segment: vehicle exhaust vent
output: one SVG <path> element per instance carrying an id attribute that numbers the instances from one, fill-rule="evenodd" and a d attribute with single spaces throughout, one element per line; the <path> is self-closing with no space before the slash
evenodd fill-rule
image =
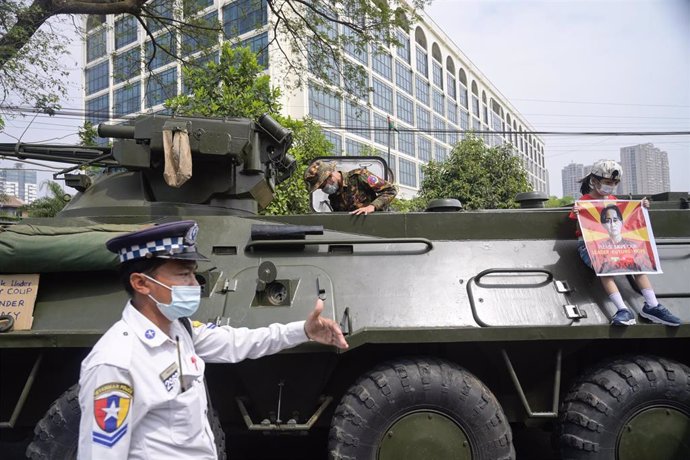
<path id="1" fill-rule="evenodd" d="M 425 212 L 456 212 L 462 210 L 462 205 L 460 201 L 456 199 L 451 199 L 447 198 L 445 199 L 435 199 L 430 201 L 426 207 Z"/>
<path id="2" fill-rule="evenodd" d="M 515 201 L 519 203 L 521 208 L 544 208 L 544 202 L 548 200 L 548 196 L 543 192 L 535 191 L 519 193 L 515 196 Z"/>

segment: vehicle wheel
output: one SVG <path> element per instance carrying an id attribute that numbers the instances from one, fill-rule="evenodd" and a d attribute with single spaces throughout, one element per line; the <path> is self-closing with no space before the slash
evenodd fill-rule
<path id="1" fill-rule="evenodd" d="M 474 459 L 508 460 L 515 458 L 511 430 L 500 405 L 488 388 L 472 374 L 453 363 L 437 359 L 413 358 L 389 362 L 364 375 L 348 390 L 335 411 L 329 435 L 329 457 L 336 460 L 423 460 Z"/>
<path id="2" fill-rule="evenodd" d="M 39 421 L 34 430 L 34 438 L 27 448 L 26 457 L 35 460 L 69 460 L 76 459 L 79 436 L 79 428 L 81 413 L 78 398 L 79 386 L 75 384 L 59 397 L 52 405 L 44 417 Z M 212 409 L 212 414 L 209 418 L 210 425 L 214 436 L 219 460 L 226 460 L 225 441 L 225 434 L 223 430 L 216 410 Z"/>
<path id="3" fill-rule="evenodd" d="M 652 356 L 636 356 L 607 363 L 588 374 L 573 386 L 565 398 L 560 411 L 560 444 L 563 459 L 612 460 L 637 460 L 652 459 L 657 460 L 690 459 L 690 367 L 677 362 Z"/>

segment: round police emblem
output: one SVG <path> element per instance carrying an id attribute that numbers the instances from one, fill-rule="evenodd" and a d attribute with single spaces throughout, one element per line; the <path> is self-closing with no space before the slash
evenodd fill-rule
<path id="1" fill-rule="evenodd" d="M 155 332 L 153 329 L 149 329 L 145 331 L 145 337 L 148 339 L 153 339 L 155 336 Z"/>
<path id="2" fill-rule="evenodd" d="M 185 244 L 190 245 L 194 245 L 196 242 L 196 240 L 199 228 L 197 224 L 195 224 L 191 227 L 190 227 L 185 236 L 184 239 Z"/>

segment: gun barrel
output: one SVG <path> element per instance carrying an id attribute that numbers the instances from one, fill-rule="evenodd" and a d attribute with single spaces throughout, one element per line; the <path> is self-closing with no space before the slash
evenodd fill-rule
<path id="1" fill-rule="evenodd" d="M 135 130 L 135 126 L 123 125 L 114 125 L 103 123 L 99 123 L 97 131 L 99 136 L 103 138 L 133 139 L 134 139 Z"/>

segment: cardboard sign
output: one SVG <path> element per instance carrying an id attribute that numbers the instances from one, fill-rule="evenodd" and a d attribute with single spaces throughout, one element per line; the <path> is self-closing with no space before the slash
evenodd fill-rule
<path id="1" fill-rule="evenodd" d="M 13 330 L 31 330 L 33 319 L 33 313 L 39 285 L 39 274 L 17 274 L 15 275 L 0 275 L 0 315 L 7 315 L 12 316 L 15 320 Z"/>

